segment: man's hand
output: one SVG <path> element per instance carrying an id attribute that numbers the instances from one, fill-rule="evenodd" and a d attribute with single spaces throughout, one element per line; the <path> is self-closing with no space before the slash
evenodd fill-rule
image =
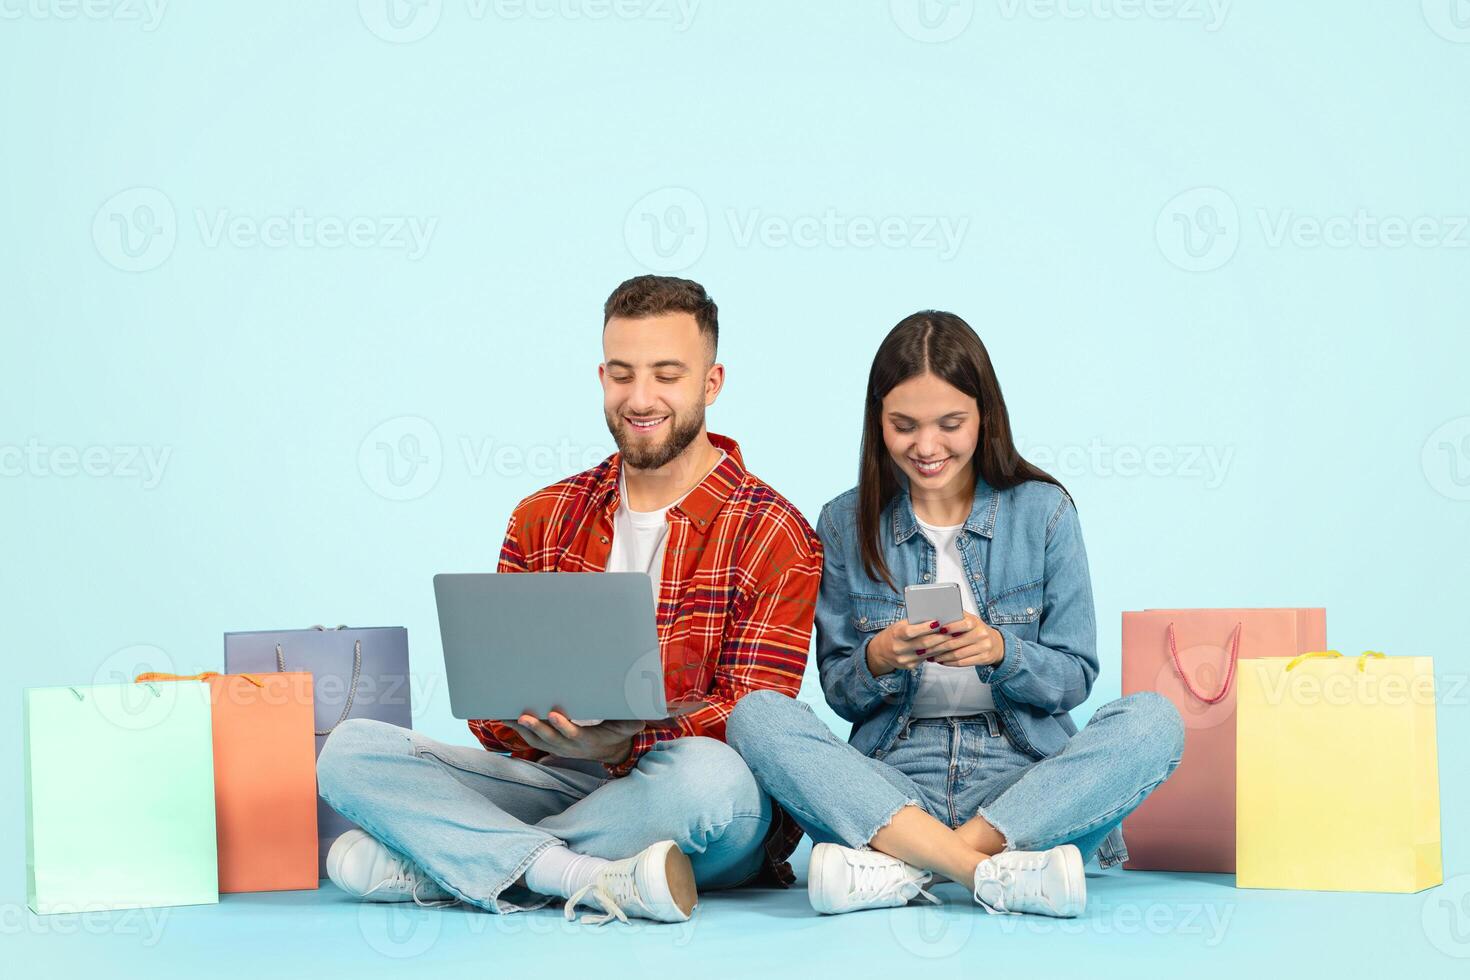
<path id="1" fill-rule="evenodd" d="M 608 765 L 616 765 L 626 760 L 631 752 L 633 735 L 642 730 L 644 723 L 640 721 L 610 721 L 588 726 L 578 726 L 560 712 L 552 711 L 545 721 L 523 714 L 516 721 L 504 723 L 520 735 L 531 748 L 564 758 L 593 760 Z"/>

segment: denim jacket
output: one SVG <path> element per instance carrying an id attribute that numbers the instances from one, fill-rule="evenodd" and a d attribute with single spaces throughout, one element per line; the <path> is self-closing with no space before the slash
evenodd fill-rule
<path id="1" fill-rule="evenodd" d="M 1086 701 L 1098 672 L 1095 615 L 1088 567 L 1077 512 L 1069 495 L 1054 485 L 1034 480 L 1002 491 L 977 478 L 973 504 L 957 544 L 981 617 L 1003 637 L 1005 653 L 999 664 L 975 668 L 981 681 L 988 683 L 1007 738 L 1037 761 L 1060 751 L 1077 729 L 1068 711 Z M 897 670 L 876 678 L 867 667 L 866 645 L 875 634 L 905 617 L 903 587 L 935 580 L 936 548 L 919 529 L 908 492 L 902 487 L 885 509 L 880 522 L 882 550 L 897 589 L 868 576 L 863 569 L 858 538 L 856 488 L 834 499 L 823 508 L 817 522 L 825 559 L 815 620 L 818 667 L 826 699 L 837 715 L 853 723 L 849 741 L 867 756 L 881 760 L 908 723 L 918 685 L 918 671 Z M 1099 856 L 1104 867 L 1125 858 L 1121 836 L 1115 832 L 1104 844 Z"/>

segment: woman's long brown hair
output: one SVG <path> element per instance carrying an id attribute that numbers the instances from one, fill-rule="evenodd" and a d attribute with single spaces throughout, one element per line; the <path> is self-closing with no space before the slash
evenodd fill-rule
<path id="1" fill-rule="evenodd" d="M 998 490 L 1035 480 L 1062 486 L 1058 480 L 1021 457 L 1015 446 L 1001 389 L 987 350 L 974 330 L 960 317 L 952 313 L 928 310 L 910 315 L 896 325 L 882 342 L 872 363 L 866 393 L 859 482 L 858 528 L 862 562 L 867 575 L 896 589 L 882 552 L 880 519 L 885 508 L 899 491 L 897 469 L 884 444 L 881 415 L 883 399 L 897 384 L 929 372 L 977 401 L 980 417 L 979 439 L 972 463 L 983 481 Z"/>

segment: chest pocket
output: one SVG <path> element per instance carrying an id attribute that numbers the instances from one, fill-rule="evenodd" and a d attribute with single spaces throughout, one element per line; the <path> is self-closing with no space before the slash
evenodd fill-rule
<path id="1" fill-rule="evenodd" d="M 1012 588 L 999 592 L 987 605 L 987 621 L 992 625 L 1007 625 L 1023 639 L 1035 640 L 1038 635 L 1043 595 L 1042 582 L 1038 581 L 1029 584 Z"/>
<path id="2" fill-rule="evenodd" d="M 904 618 L 906 612 L 903 605 L 897 598 L 853 593 L 850 597 L 852 625 L 860 632 L 869 633 L 880 631 Z"/>

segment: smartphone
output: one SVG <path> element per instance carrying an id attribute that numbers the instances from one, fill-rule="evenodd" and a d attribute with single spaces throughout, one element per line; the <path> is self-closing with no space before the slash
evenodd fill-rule
<path id="1" fill-rule="evenodd" d="M 961 620 L 964 615 L 959 583 L 936 583 L 908 586 L 905 590 L 906 618 L 910 625 L 938 621 L 942 626 Z"/>

